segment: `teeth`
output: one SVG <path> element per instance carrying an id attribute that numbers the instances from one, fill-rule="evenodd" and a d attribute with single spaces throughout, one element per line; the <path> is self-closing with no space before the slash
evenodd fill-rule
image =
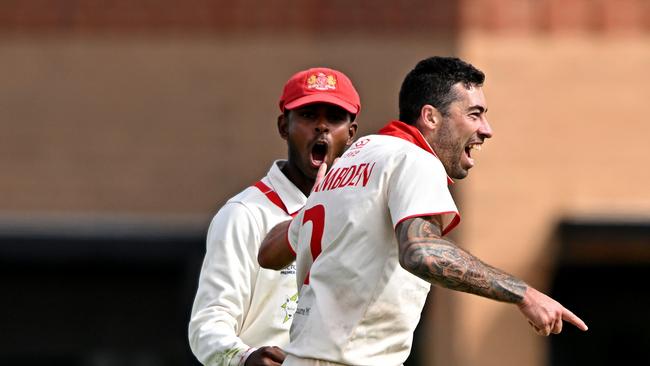
<path id="1" fill-rule="evenodd" d="M 482 145 L 478 144 L 472 144 L 474 145 L 470 145 L 470 148 L 478 151 L 481 151 Z"/>

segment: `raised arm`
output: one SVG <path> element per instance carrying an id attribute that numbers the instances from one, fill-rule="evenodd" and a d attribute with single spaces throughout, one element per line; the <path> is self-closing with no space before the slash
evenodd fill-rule
<path id="1" fill-rule="evenodd" d="M 539 335 L 547 335 L 560 332 L 562 328 L 562 320 L 568 321 L 582 330 L 588 329 L 585 323 L 558 302 L 529 286 L 521 280 L 505 272 L 483 262 L 445 238 L 441 234 L 441 224 L 439 216 L 409 218 L 396 226 L 396 233 L 399 245 L 399 260 L 403 268 L 429 282 L 454 290 L 467 292 L 499 301 L 515 303 Z"/>

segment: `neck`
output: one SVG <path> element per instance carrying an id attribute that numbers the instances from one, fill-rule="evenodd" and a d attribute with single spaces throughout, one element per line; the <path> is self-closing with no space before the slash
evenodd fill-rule
<path id="1" fill-rule="evenodd" d="M 308 197 L 313 187 L 315 180 L 306 176 L 294 165 L 293 165 L 290 160 L 281 168 L 281 172 L 307 197 Z"/>

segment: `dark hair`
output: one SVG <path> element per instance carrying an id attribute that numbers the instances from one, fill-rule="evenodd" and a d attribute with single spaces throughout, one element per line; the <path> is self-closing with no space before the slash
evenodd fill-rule
<path id="1" fill-rule="evenodd" d="M 484 73 L 467 63 L 457 58 L 436 56 L 422 60 L 407 75 L 402 84 L 399 95 L 399 120 L 408 124 L 414 124 L 419 117 L 422 107 L 427 104 L 431 105 L 438 109 L 443 115 L 447 115 L 449 106 L 457 97 L 451 88 L 455 84 L 461 82 L 467 87 L 471 85 L 482 85 L 485 78 Z"/>

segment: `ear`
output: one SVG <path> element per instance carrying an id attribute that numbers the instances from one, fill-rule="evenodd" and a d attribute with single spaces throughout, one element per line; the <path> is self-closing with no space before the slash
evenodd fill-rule
<path id="1" fill-rule="evenodd" d="M 288 136 L 288 119 L 287 117 L 286 119 L 284 114 L 282 114 L 278 116 L 277 121 L 277 125 L 278 131 L 281 137 L 285 140 L 287 140 Z"/>
<path id="2" fill-rule="evenodd" d="M 351 146 L 354 141 L 355 137 L 357 132 L 358 126 L 356 121 L 352 121 L 354 122 L 351 122 L 348 128 L 348 132 L 349 134 L 348 139 L 346 143 L 346 146 Z"/>
<path id="3" fill-rule="evenodd" d="M 426 104 L 421 109 L 419 118 L 416 122 L 416 126 L 423 131 L 433 131 L 437 129 L 440 125 L 442 121 L 442 114 L 434 107 L 432 105 Z"/>

